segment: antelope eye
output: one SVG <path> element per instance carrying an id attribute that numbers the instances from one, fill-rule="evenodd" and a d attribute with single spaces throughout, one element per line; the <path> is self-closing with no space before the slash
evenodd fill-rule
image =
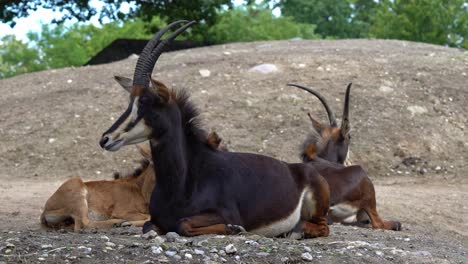
<path id="1" fill-rule="evenodd" d="M 140 96 L 139 102 L 140 104 L 145 105 L 150 104 L 151 102 L 151 98 L 150 98 L 147 96 L 142 96 L 141 98 Z"/>

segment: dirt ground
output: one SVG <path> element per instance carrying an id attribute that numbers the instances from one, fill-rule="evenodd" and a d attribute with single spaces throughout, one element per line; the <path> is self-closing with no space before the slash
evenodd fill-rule
<path id="1" fill-rule="evenodd" d="M 300 90 L 285 86 L 289 82 L 308 85 L 321 92 L 328 100 L 340 118 L 345 88 L 348 82 L 353 82 L 350 114 L 352 130 L 351 163 L 363 164 L 376 184 L 379 211 L 385 218 L 401 220 L 403 232 L 374 231 L 338 226 L 330 237 L 307 242 L 313 248 L 322 242 L 325 262 L 338 263 L 348 260 L 355 263 L 391 261 L 405 263 L 468 263 L 468 147 L 466 106 L 468 102 L 468 52 L 439 46 L 399 41 L 366 40 L 314 41 L 285 41 L 230 44 L 168 53 L 162 56 L 154 72 L 155 77 L 172 87 L 190 89 L 193 101 L 199 106 L 207 130 L 217 130 L 231 150 L 262 153 L 290 162 L 299 162 L 299 147 L 311 129 L 306 113 L 310 112 L 326 121 L 325 111 L 315 98 Z M 0 251 L 5 250 L 4 240 L 19 241 L 11 255 L 0 252 L 0 261 L 24 262 L 18 255 L 25 254 L 27 260 L 38 261 L 42 245 L 55 241 L 58 247 L 81 244 L 84 236 L 97 241 L 102 233 L 66 234 L 38 230 L 38 218 L 45 201 L 65 179 L 75 176 L 91 179 L 112 178 L 112 172 L 132 169 L 139 158 L 134 147 L 127 147 L 116 153 L 105 152 L 97 145 L 100 137 L 125 108 L 127 95 L 113 80 L 112 75 L 132 76 L 136 59 L 130 58 L 124 61 L 103 65 L 46 71 L 0 80 L 0 232 Z M 334 246 L 346 240 L 346 248 L 356 240 L 381 243 L 382 248 L 396 247 L 413 253 L 386 258 L 388 252 L 365 259 L 358 255 L 334 254 Z M 265 75 L 248 69 L 263 63 L 275 64 L 278 70 Z M 243 261 L 275 262 L 283 253 L 280 248 L 276 255 L 249 257 Z M 124 246 L 120 260 L 159 261 L 165 260 L 127 254 Z M 117 234 L 107 231 L 110 240 L 124 239 L 126 230 Z M 106 254 L 91 255 L 101 261 L 109 261 Z M 75 258 L 66 261 L 93 262 L 79 256 Z M 291 257 L 290 263 L 304 261 L 299 255 Z M 63 259 L 47 256 L 46 261 L 59 262 Z M 203 77 L 199 70 L 209 70 L 209 76 Z M 226 261 L 242 262 L 231 255 Z M 411 247 L 403 243 L 405 238 L 410 239 Z M 167 261 L 178 261 L 169 257 Z M 203 262 L 207 259 L 193 259 Z M 222 261 L 212 257 L 212 261 Z"/>

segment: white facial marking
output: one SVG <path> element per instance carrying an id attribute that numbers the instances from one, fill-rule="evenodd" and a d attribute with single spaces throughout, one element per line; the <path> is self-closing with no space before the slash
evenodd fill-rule
<path id="1" fill-rule="evenodd" d="M 283 234 L 292 230 L 296 225 L 299 221 L 301 217 L 301 212 L 303 204 L 304 196 L 307 190 L 303 190 L 297 204 L 296 208 L 289 215 L 284 218 L 266 226 L 261 227 L 251 231 L 250 232 L 268 237 L 274 237 Z"/>
<path id="2" fill-rule="evenodd" d="M 106 144 L 106 149 L 109 151 L 116 151 L 120 149 L 124 145 L 136 144 L 147 140 L 149 135 L 151 134 L 151 130 L 145 123 L 143 119 L 142 119 L 134 126 L 127 132 L 122 131 L 130 124 L 135 121 L 138 117 L 138 105 L 139 97 L 135 97 L 132 106 L 131 111 L 129 115 L 116 130 L 109 135 L 109 140 Z"/>

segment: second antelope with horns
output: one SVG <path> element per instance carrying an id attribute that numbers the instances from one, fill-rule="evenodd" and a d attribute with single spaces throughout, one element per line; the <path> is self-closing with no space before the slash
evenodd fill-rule
<path id="1" fill-rule="evenodd" d="M 160 31 L 148 43 L 140 56 L 136 66 L 132 85 L 130 102 L 126 111 L 103 135 L 100 144 L 105 150 L 116 151 L 123 146 L 150 140 L 151 149 L 155 172 L 159 176 L 152 194 L 149 207 L 151 219 L 143 228 L 143 232 L 154 230 L 161 234 L 172 231 L 187 236 L 207 234 L 234 234 L 244 230 L 267 236 L 288 235 L 293 238 L 326 236 L 330 233 L 325 218 L 329 208 L 329 190 L 326 182 L 313 167 L 302 163 L 290 164 L 265 156 L 247 153 L 226 152 L 211 148 L 206 142 L 206 132 L 201 127 L 198 121 L 198 111 L 190 101 L 186 90 L 172 91 L 160 82 L 150 78 L 153 68 L 165 45 L 195 22 L 190 22 L 177 30 L 166 39 L 159 43 L 159 38 L 172 27 L 185 21 L 177 21 Z"/>
<path id="2" fill-rule="evenodd" d="M 351 84 L 347 85 L 341 127 L 339 128 L 333 112 L 324 97 L 312 89 L 304 86 L 293 84 L 288 84 L 304 90 L 316 96 L 324 106 L 327 112 L 330 124 L 324 125 L 318 121 L 309 114 L 313 127 L 313 134 L 306 140 L 301 154 L 304 162 L 313 166 L 322 174 L 329 184 L 331 197 L 330 201 L 331 205 L 329 216 L 332 221 L 346 223 L 348 223 L 349 218 L 358 220 L 355 224 L 362 225 L 370 219 L 371 224 L 374 229 L 388 229 L 397 231 L 401 230 L 401 223 L 397 221 L 388 221 L 382 220 L 377 212 L 376 196 L 373 183 L 362 166 L 357 165 L 349 166 L 343 165 L 347 157 L 351 137 L 350 136 L 349 107 Z"/>

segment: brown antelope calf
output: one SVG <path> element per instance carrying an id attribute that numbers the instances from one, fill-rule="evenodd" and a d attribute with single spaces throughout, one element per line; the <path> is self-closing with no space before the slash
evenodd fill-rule
<path id="1" fill-rule="evenodd" d="M 56 192 L 47 200 L 44 210 L 41 216 L 41 222 L 43 226 L 53 228 L 71 227 L 73 225 L 74 230 L 78 231 L 83 228 L 109 228 L 127 221 L 131 224 L 137 226 L 141 226 L 149 219 L 148 208 L 151 193 L 154 188 L 155 180 L 152 165 L 148 160 L 144 160 L 141 167 L 131 175 L 113 180 L 108 180 L 90 181 L 84 182 L 79 176 L 68 180 L 60 186 Z M 143 155 L 146 155 L 143 149 L 140 149 Z"/>
<path id="2" fill-rule="evenodd" d="M 350 142 L 349 105 L 351 82 L 346 90 L 341 128 L 338 128 L 335 116 L 324 97 L 317 92 L 309 88 L 300 85 L 288 84 L 305 90 L 314 95 L 323 103 L 328 115 L 330 125 L 324 125 L 318 121 L 309 114 L 313 126 L 312 135 L 304 142 L 302 154 L 303 162 L 313 165 L 322 175 L 328 182 L 330 189 L 330 198 L 331 204 L 329 215 L 332 221 L 346 223 L 351 218 L 356 218 L 358 224 L 363 225 L 369 218 L 373 229 L 388 229 L 397 231 L 401 230 L 401 226 L 400 222 L 394 221 L 385 221 L 381 219 L 377 212 L 375 190 L 372 182 L 363 168 L 358 165 L 349 166 L 347 167 L 343 165 L 346 159 Z"/>
<path id="3" fill-rule="evenodd" d="M 151 150 L 155 173 L 158 178 L 150 200 L 149 211 L 152 219 L 143 226 L 143 231 L 155 230 L 162 234 L 173 231 L 186 236 L 193 236 L 205 234 L 236 234 L 244 229 L 251 232 L 267 236 L 276 236 L 287 233 L 294 238 L 327 236 L 330 232 L 325 218 L 329 208 L 329 189 L 325 180 L 313 167 L 303 163 L 289 164 L 270 157 L 249 153 L 219 151 L 208 146 L 206 132 L 199 123 L 199 112 L 192 102 L 186 90 L 173 91 L 168 88 L 162 83 L 150 77 L 154 67 L 166 44 L 196 22 L 188 23 L 176 30 L 164 40 L 158 41 L 166 32 L 176 25 L 188 21 L 176 21 L 157 33 L 144 48 L 136 64 L 129 103 L 124 112 L 110 128 L 103 133 L 100 143 L 101 147 L 109 151 L 116 151 L 124 146 L 150 140 Z"/>

